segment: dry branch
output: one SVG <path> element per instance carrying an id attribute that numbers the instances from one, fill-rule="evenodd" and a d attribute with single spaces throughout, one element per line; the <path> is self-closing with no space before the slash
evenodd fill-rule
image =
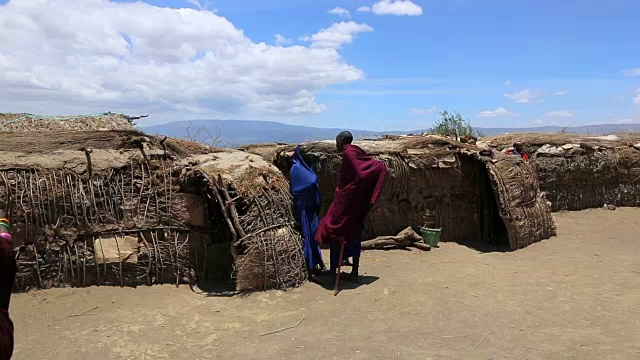
<path id="1" fill-rule="evenodd" d="M 424 251 L 430 251 L 431 247 L 423 241 L 422 237 L 415 232 L 411 227 L 408 227 L 396 236 L 381 236 L 371 240 L 363 241 L 362 244 L 362 249 L 365 250 L 383 249 L 392 248 L 401 248 L 414 247 Z"/>
<path id="2" fill-rule="evenodd" d="M 132 121 L 148 117 L 149 115 L 148 113 L 147 115 L 133 116 L 126 116 L 126 119 L 130 121 Z"/>
<path id="3" fill-rule="evenodd" d="M 288 330 L 296 327 L 302 323 L 302 322 L 305 318 L 304 314 L 301 319 L 294 325 L 271 331 L 266 332 L 259 335 L 259 336 L 263 336 L 275 334 L 280 332 Z"/>
<path id="4" fill-rule="evenodd" d="M 90 309 L 83 312 L 76 314 L 70 315 L 67 317 L 77 317 L 87 315 L 97 315 L 89 312 L 91 312 L 98 309 L 98 306 L 95 307 Z"/>

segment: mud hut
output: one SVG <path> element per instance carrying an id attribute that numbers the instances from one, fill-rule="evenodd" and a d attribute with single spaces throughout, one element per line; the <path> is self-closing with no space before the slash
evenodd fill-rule
<path id="1" fill-rule="evenodd" d="M 292 201 L 287 180 L 274 165 L 265 161 L 259 156 L 235 150 L 220 151 L 213 153 L 190 157 L 182 161 L 183 173 L 181 177 L 188 188 L 199 190 L 214 218 L 221 219 L 212 230 L 218 234 L 215 238 L 222 239 L 222 247 L 230 248 L 235 264 L 235 273 L 238 290 L 249 289 L 286 288 L 300 285 L 306 277 L 300 234 L 294 228 L 294 217 L 292 211 Z"/>
<path id="2" fill-rule="evenodd" d="M 238 290 L 297 286 L 305 278 L 299 235 L 291 228 L 292 216 L 283 210 L 291 201 L 275 186 L 286 181 L 276 168 L 257 157 L 236 151 L 225 151 L 184 141 L 149 136 L 134 130 L 99 131 L 3 132 L 0 147 L 0 204 L 9 210 L 17 247 L 18 272 L 16 291 L 50 287 L 104 285 L 132 286 L 168 283 L 232 284 Z M 227 218 L 234 220 L 237 213 L 244 236 L 231 236 L 237 227 L 228 226 Z M 214 179 L 212 169 L 221 176 L 220 182 L 200 183 L 197 174 L 205 174 Z M 260 216 L 266 216 L 273 221 L 264 221 Z"/>
<path id="3" fill-rule="evenodd" d="M 603 136 L 584 136 L 572 134 L 529 134 L 505 135 L 484 139 L 483 142 L 496 144 L 499 150 L 506 150 L 515 142 L 522 143 L 526 152 L 530 154 L 530 163 L 536 171 L 541 190 L 545 191 L 554 211 L 569 210 L 578 210 L 601 207 L 605 204 L 612 204 L 618 206 L 640 206 L 640 134 L 623 134 Z"/>
<path id="4" fill-rule="evenodd" d="M 408 136 L 399 138 L 354 142 L 360 147 L 386 164 L 390 171 L 390 177 L 385 186 L 382 196 L 372 210 L 365 225 L 365 238 L 396 234 L 408 226 L 442 228 L 442 240 L 474 244 L 491 243 L 511 249 L 517 249 L 555 235 L 555 226 L 546 200 L 540 191 L 533 170 L 518 157 L 499 156 L 494 159 L 478 155 L 479 148 L 438 137 L 424 136 Z M 325 212 L 330 203 L 337 184 L 341 160 L 333 141 L 308 143 L 303 145 L 303 154 L 315 168 L 319 176 Z M 280 146 L 273 161 L 287 175 L 292 162 L 292 151 L 295 146 Z"/>

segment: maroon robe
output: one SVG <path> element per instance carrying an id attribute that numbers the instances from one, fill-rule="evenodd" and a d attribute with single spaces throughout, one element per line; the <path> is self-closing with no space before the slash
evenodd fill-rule
<path id="1" fill-rule="evenodd" d="M 338 244 L 360 239 L 363 223 L 370 209 L 374 205 L 381 193 L 388 171 L 383 163 L 370 157 L 366 152 L 356 145 L 345 145 L 344 149 L 339 182 L 333 201 L 327 213 L 321 221 L 315 237 L 316 241 L 328 244 Z"/>
<path id="2" fill-rule="evenodd" d="M 14 330 L 13 325 L 9 317 L 9 303 L 16 272 L 16 264 L 11 241 L 0 238 L 0 360 L 8 360 L 12 357 L 14 343 L 13 334 Z"/>

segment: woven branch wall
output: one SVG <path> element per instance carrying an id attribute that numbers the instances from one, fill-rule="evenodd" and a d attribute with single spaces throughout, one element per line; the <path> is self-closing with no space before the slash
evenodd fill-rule
<path id="1" fill-rule="evenodd" d="M 294 228 L 294 219 L 292 211 L 292 199 L 289 193 L 287 181 L 277 168 L 257 156 L 239 152 L 226 153 L 226 161 L 221 161 L 220 154 L 213 154 L 197 157 L 189 161 L 191 169 L 184 174 L 184 180 L 188 187 L 207 190 L 202 196 L 209 198 L 209 207 L 217 210 L 211 213 L 212 221 L 221 225 L 229 241 L 235 261 L 234 275 L 237 290 L 262 290 L 272 288 L 285 289 L 301 285 L 306 278 L 301 236 Z"/>
<path id="2" fill-rule="evenodd" d="M 547 196 L 552 203 L 552 211 L 571 210 L 578 210 L 601 207 L 605 204 L 613 204 L 619 206 L 629 206 L 636 207 L 640 206 L 640 151 L 630 148 L 615 148 L 577 156 L 563 157 L 538 156 L 531 159 L 531 163 L 537 173 L 541 189 L 547 192 Z"/>
<path id="3" fill-rule="evenodd" d="M 506 156 L 490 160 L 483 158 L 486 162 L 495 190 L 503 218 L 509 234 L 509 244 L 511 249 L 523 248 L 531 244 L 551 237 L 556 235 L 556 226 L 551 214 L 551 210 L 547 200 L 540 190 L 534 169 L 520 158 L 511 156 Z"/>
<path id="4" fill-rule="evenodd" d="M 181 281 L 190 275 L 190 250 L 195 248 L 188 244 L 190 229 L 184 204 L 177 196 L 178 187 L 172 179 L 170 161 L 137 162 L 132 159 L 129 167 L 112 171 L 89 178 L 64 170 L 33 170 L 7 169 L 0 172 L 0 197 L 9 201 L 5 206 L 10 209 L 14 235 L 18 249 L 18 272 L 16 285 L 19 290 L 65 286 L 85 286 L 97 284 L 133 285 Z M 128 259 L 102 259 L 103 264 L 97 264 L 96 239 L 101 239 L 105 246 L 126 247 L 134 238 L 137 248 Z M 120 256 L 126 252 L 120 248 L 116 253 Z"/>

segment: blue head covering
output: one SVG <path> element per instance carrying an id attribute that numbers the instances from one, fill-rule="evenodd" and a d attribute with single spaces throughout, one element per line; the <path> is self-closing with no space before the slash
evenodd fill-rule
<path id="1" fill-rule="evenodd" d="M 299 209 L 305 208 L 316 212 L 321 207 L 321 199 L 318 184 L 318 177 L 314 171 L 305 161 L 302 156 L 301 147 L 297 146 L 294 151 L 293 161 L 293 165 L 290 171 L 290 180 L 291 192 L 294 198 L 294 202 L 297 214 Z"/>

